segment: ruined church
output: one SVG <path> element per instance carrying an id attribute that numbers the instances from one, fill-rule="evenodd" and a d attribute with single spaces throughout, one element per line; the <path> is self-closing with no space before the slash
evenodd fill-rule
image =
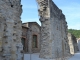
<path id="1" fill-rule="evenodd" d="M 62 60 L 66 59 L 64 58 L 68 56 L 69 56 L 70 52 L 69 54 L 69 48 L 67 34 L 68 33 L 67 30 L 67 24 L 65 16 L 62 12 L 62 10 L 58 8 L 52 0 L 36 0 L 39 6 L 38 10 L 40 18 L 39 19 L 41 23 L 41 27 L 36 23 L 32 23 L 32 26 L 31 23 L 25 23 L 22 25 L 21 19 L 20 15 L 21 17 L 22 9 L 21 0 L 0 0 L 0 29 L 1 27 L 0 32 L 0 59 L 3 60 L 23 60 L 23 49 L 26 53 L 26 51 L 33 52 L 39 52 L 40 50 L 40 56 L 38 57 L 45 59 L 51 59 L 60 58 Z M 28 39 L 31 41 L 28 41 L 30 46 L 27 45 L 27 43 L 27 41 L 25 46 L 24 44 L 26 39 Z M 21 31 L 27 31 L 25 30 L 29 31 L 26 33 L 28 33 L 27 37 L 25 36 L 26 34 Z M 25 27 L 26 29 L 26 30 L 24 29 Z M 30 35 L 31 33 L 31 36 L 28 36 Z M 26 27 L 27 25 L 27 29 Z M 36 43 L 37 41 L 37 45 Z"/>
<path id="2" fill-rule="evenodd" d="M 33 53 L 36 51 L 37 52 L 41 51 L 40 52 L 40 58 L 49 59 L 57 59 L 55 58 L 65 59 L 68 55 L 69 57 L 70 52 L 69 49 L 68 40 L 69 42 L 67 35 L 68 34 L 67 29 L 67 24 L 65 16 L 62 12 L 62 10 L 58 8 L 52 0 L 37 0 L 39 7 L 38 11 L 39 13 L 40 19 L 39 19 L 41 22 L 41 28 L 38 24 L 36 24 L 35 25 L 36 26 L 38 25 L 38 26 L 37 30 L 36 27 L 35 27 L 34 28 L 34 23 L 35 23 L 37 22 L 33 22 L 23 23 L 22 26 L 26 27 L 25 30 L 27 27 L 27 36 L 28 36 L 26 41 L 25 42 L 27 41 L 28 44 L 27 45 L 28 49 L 27 47 L 27 52 L 30 53 L 30 52 Z M 37 35 L 35 38 L 34 40 L 34 36 L 33 38 L 34 34 L 38 34 Z M 24 31 L 23 29 L 23 33 L 25 33 Z M 32 46 L 36 45 L 35 47 Z M 40 32 L 37 32 L 38 31 Z M 34 42 L 34 45 L 33 44 Z"/>

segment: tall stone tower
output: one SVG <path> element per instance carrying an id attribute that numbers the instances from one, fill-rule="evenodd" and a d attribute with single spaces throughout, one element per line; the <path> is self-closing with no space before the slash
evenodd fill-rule
<path id="1" fill-rule="evenodd" d="M 37 0 L 37 2 L 39 6 L 39 11 L 38 9 L 41 23 L 41 45 L 40 58 L 50 59 L 54 59 L 61 58 L 61 60 L 65 60 L 63 59 L 69 55 L 66 53 L 69 53 L 68 41 L 67 34 L 67 23 L 65 19 L 65 16 L 60 9 L 56 6 L 52 0 Z"/>
<path id="2" fill-rule="evenodd" d="M 21 32 L 22 29 L 21 23 L 22 25 L 22 23 L 20 19 L 22 18 L 20 18 L 22 11 L 22 9 L 21 0 L 0 0 L 0 60 L 22 60 L 23 54 L 22 53 L 23 47 L 21 43 L 21 38 L 22 30 Z"/>

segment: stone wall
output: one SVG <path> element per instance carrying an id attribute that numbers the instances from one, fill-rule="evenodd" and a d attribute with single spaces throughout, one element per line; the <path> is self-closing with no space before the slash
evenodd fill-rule
<path id="1" fill-rule="evenodd" d="M 39 6 L 39 11 L 38 9 L 41 23 L 41 45 L 40 58 L 53 59 L 61 58 L 61 60 L 62 60 L 69 55 L 69 48 L 67 34 L 67 23 L 65 19 L 65 16 L 60 9 L 56 6 L 52 0 L 37 0 L 37 2 Z"/>
<path id="2" fill-rule="evenodd" d="M 5 32 L 4 31 L 6 27 L 5 20 L 5 19 L 0 12 L 0 53 L 2 50 L 2 43 Z"/>
<path id="3" fill-rule="evenodd" d="M 22 60 L 23 54 L 20 52 L 24 49 L 21 47 L 23 47 L 21 43 L 21 34 L 22 34 L 21 30 L 22 28 L 21 23 L 22 23 L 20 19 L 22 18 L 20 18 L 22 11 L 21 1 L 19 0 L 0 0 L 0 32 L 3 32 L 1 33 L 0 34 L 0 60 Z"/>
<path id="4" fill-rule="evenodd" d="M 77 42 L 79 51 L 80 51 L 80 38 L 77 38 Z"/>
<path id="5" fill-rule="evenodd" d="M 76 37 L 70 33 L 68 33 L 68 38 L 69 42 L 70 52 L 72 54 L 76 54 L 74 53 L 78 52 L 78 48 L 77 41 Z"/>
<path id="6" fill-rule="evenodd" d="M 22 27 L 22 39 L 23 49 L 26 54 L 28 51 L 28 38 L 27 40 L 28 36 L 27 38 L 28 33 L 28 29 L 30 28 L 23 26 Z"/>
<path id="7" fill-rule="evenodd" d="M 23 27 L 24 26 L 29 28 L 27 32 L 26 31 L 27 35 L 28 45 L 28 52 L 31 53 L 39 53 L 40 51 L 40 44 L 41 46 L 40 40 L 41 42 L 40 37 L 41 29 L 40 25 L 36 22 L 26 22 L 28 23 L 23 23 Z M 37 37 L 37 47 L 33 47 L 33 43 L 34 45 L 33 40 L 33 35 L 36 35 Z"/>

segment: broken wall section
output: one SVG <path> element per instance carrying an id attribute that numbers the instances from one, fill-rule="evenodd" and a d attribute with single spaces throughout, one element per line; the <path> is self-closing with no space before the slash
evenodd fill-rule
<path id="1" fill-rule="evenodd" d="M 68 56 L 69 52 L 68 42 L 67 33 L 67 22 L 65 20 L 65 16 L 60 9 L 56 6 L 52 0 L 37 0 L 39 7 L 39 11 L 38 9 L 39 12 L 41 24 L 41 46 L 40 57 L 43 58 L 50 59 L 54 59 L 61 58 L 61 60 Z"/>
<path id="2" fill-rule="evenodd" d="M 2 46 L 4 34 L 5 32 L 4 31 L 6 27 L 5 20 L 5 19 L 2 15 L 0 12 L 0 56 L 2 51 Z"/>
<path id="3" fill-rule="evenodd" d="M 7 59 L 5 60 L 22 60 L 23 54 L 21 53 L 23 49 L 23 47 L 21 43 L 21 39 L 22 31 L 21 32 L 22 28 L 22 24 L 21 26 L 22 23 L 20 19 L 22 18 L 20 18 L 22 11 L 22 7 L 20 3 L 21 3 L 20 0 L 1 0 L 0 3 L 0 15 L 1 13 L 3 18 L 4 16 L 5 22 L 5 26 L 6 26 L 4 31 L 3 29 L 4 34 L 2 38 L 3 38 L 2 41 L 2 54 L 0 56 L 1 59 L 3 60 Z M 1 20 L 2 22 L 2 19 Z M 3 25 L 4 27 L 4 24 Z"/>
<path id="4" fill-rule="evenodd" d="M 70 53 L 69 52 L 69 48 L 67 34 L 68 34 L 67 29 L 67 24 L 65 16 L 62 12 L 62 10 L 57 7 L 54 2 L 50 0 L 50 19 L 51 25 L 52 31 L 51 29 L 52 35 L 51 34 L 52 37 L 55 41 L 53 41 L 54 43 L 54 48 L 55 46 L 56 46 L 54 53 L 55 51 L 57 53 L 56 56 L 57 57 L 65 57 L 69 55 Z M 53 47 L 53 51 L 54 49 Z M 54 39 L 54 38 L 55 38 L 56 39 Z M 57 45 L 57 44 L 58 44 L 59 45 Z"/>
<path id="5" fill-rule="evenodd" d="M 73 55 L 79 51 L 77 41 L 76 37 L 70 33 L 68 33 L 68 37 L 70 50 L 70 53 Z"/>

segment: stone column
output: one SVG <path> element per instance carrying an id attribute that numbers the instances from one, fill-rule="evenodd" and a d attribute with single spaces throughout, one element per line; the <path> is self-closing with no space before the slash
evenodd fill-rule
<path id="1" fill-rule="evenodd" d="M 48 0 L 37 0 L 38 3 L 40 7 L 38 11 L 39 11 L 40 18 L 41 24 L 41 46 L 40 57 L 43 58 L 52 58 L 52 53 L 51 55 L 52 46 L 51 48 L 52 43 L 51 45 L 52 41 L 51 39 L 50 35 L 51 37 L 51 32 L 50 27 L 51 29 L 50 24 L 50 12 L 49 7 Z"/>

